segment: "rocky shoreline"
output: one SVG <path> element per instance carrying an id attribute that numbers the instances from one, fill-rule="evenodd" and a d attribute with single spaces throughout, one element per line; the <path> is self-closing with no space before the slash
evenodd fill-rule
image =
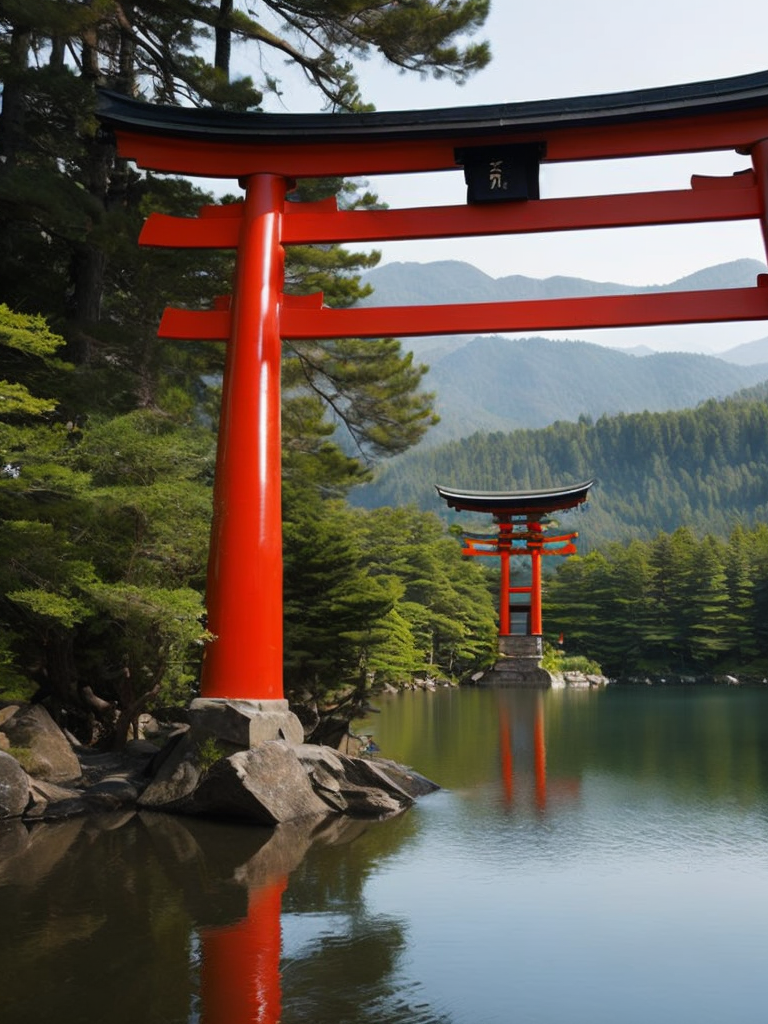
<path id="1" fill-rule="evenodd" d="M 363 744 L 347 736 L 344 751 L 327 746 L 304 743 L 300 724 L 254 740 L 252 727 L 236 701 L 228 702 L 215 733 L 195 731 L 194 716 L 180 711 L 179 720 L 162 725 L 144 715 L 145 738 L 130 740 L 121 752 L 100 751 L 83 747 L 55 723 L 42 705 L 8 704 L 0 707 L 0 819 L 18 819 L 26 823 L 59 821 L 78 816 L 142 809 L 193 816 L 230 818 L 267 826 L 327 815 L 341 815 L 353 818 L 384 818 L 404 811 L 418 798 L 440 788 L 410 768 L 368 753 L 361 757 Z M 552 678 L 552 688 L 711 687 L 766 687 L 768 678 L 754 675 L 641 674 L 613 679 L 571 671 Z M 431 679 L 413 688 L 429 692 L 444 684 Z"/>
<path id="2" fill-rule="evenodd" d="M 695 675 L 688 673 L 648 673 L 610 679 L 607 684 L 614 687 L 654 686 L 659 687 L 685 687 L 700 686 L 723 687 L 768 687 L 768 678 L 760 675 L 749 675 L 715 674 Z"/>
<path id="3" fill-rule="evenodd" d="M 41 705 L 7 705 L 0 708 L 0 819 L 20 819 L 26 823 L 59 821 L 81 815 L 141 809 L 197 816 L 230 818 L 267 826 L 330 815 L 372 819 L 392 816 L 410 807 L 417 798 L 440 788 L 413 770 L 384 759 L 353 756 L 327 747 L 302 743 L 302 737 L 266 739 L 254 746 L 231 739 L 201 738 L 189 722 L 181 722 L 158 742 L 145 739 L 130 740 L 121 752 L 100 752 L 82 747 L 58 727 Z"/>

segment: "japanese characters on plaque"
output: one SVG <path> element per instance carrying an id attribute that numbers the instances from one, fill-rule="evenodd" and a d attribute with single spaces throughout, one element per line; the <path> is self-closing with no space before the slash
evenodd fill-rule
<path id="1" fill-rule="evenodd" d="M 527 144 L 456 149 L 456 163 L 463 164 L 467 191 L 467 202 L 472 203 L 483 203 L 521 201 L 539 198 L 539 167 L 544 148 L 542 144 Z"/>

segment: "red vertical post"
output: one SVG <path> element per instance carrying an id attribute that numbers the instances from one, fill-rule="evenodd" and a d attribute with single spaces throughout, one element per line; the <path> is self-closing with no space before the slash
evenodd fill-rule
<path id="1" fill-rule="evenodd" d="M 530 629 L 531 635 L 538 636 L 542 634 L 541 585 L 541 556 L 542 540 L 540 536 L 536 539 L 529 540 L 527 545 L 531 559 L 531 584 L 530 607 Z M 538 534 L 542 533 L 541 523 L 528 521 L 528 527 L 529 533 Z"/>
<path id="2" fill-rule="evenodd" d="M 217 638 L 207 645 L 202 671 L 202 696 L 209 698 L 282 699 L 282 565 L 280 391 L 281 347 L 279 317 L 283 283 L 283 254 L 280 231 L 286 184 L 282 176 L 259 174 L 248 178 L 240 233 L 229 339 L 224 370 L 206 597 L 209 629 Z"/>
<path id="3" fill-rule="evenodd" d="M 761 139 L 751 147 L 751 158 L 756 177 L 760 201 L 760 222 L 765 249 L 768 255 L 768 139 Z"/>
<path id="4" fill-rule="evenodd" d="M 229 927 L 205 930 L 201 933 L 201 1019 L 204 1024 L 278 1024 L 281 1014 L 281 985 L 280 981 L 281 929 L 280 919 L 282 894 L 288 883 L 284 878 L 264 888 L 250 893 L 247 918 Z"/>
<path id="5" fill-rule="evenodd" d="M 499 636 L 507 636 L 511 633 L 510 621 L 510 540 L 507 534 L 511 528 L 509 523 L 502 523 L 500 527 L 499 538 L 500 565 L 501 569 L 500 578 L 499 617 Z"/>

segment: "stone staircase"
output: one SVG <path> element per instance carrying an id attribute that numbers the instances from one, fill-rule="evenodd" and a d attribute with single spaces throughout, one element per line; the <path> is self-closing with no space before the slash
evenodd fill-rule
<path id="1" fill-rule="evenodd" d="M 542 640 L 540 636 L 520 635 L 499 637 L 499 659 L 493 668 L 479 680 L 479 684 L 485 686 L 529 688 L 549 688 L 552 684 L 552 678 L 548 672 L 540 666 L 542 651 Z"/>

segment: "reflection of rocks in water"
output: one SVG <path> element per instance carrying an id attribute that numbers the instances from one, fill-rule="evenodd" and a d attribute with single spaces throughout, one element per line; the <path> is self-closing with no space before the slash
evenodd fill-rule
<path id="1" fill-rule="evenodd" d="M 186 1020 L 190 1003 L 189 950 L 191 922 L 174 881 L 153 856 L 147 834 L 135 817 L 120 827 L 118 818 L 79 818 L 52 825 L 33 825 L 26 840 L 16 832 L 12 841 L 20 843 L 15 856 L 1 862 L 0 885 L 4 922 L 13 924 L 0 930 L 0 961 L 3 965 L 3 1011 L 14 1024 L 34 1024 L 46 1020 L 98 1022 L 107 1019 L 113 1024 Z"/>
<path id="2" fill-rule="evenodd" d="M 381 824 L 330 816 L 301 823 L 287 823 L 273 829 L 142 812 L 126 822 L 117 817 L 82 817 L 51 825 L 0 822 L 0 892 L 4 922 L 13 922 L 0 931 L 0 960 L 3 964 L 3 1013 L 15 1024 L 35 1024 L 48 1019 L 100 1024 L 154 1024 L 193 1020 L 199 968 L 216 935 L 265 925 L 260 895 L 281 889 L 287 876 L 300 882 L 309 855 L 323 879 L 312 887 L 321 919 L 351 888 L 359 895 L 373 840 L 394 830 L 392 850 L 414 826 L 408 814 Z M 373 992 L 389 988 L 404 939 L 397 921 L 367 922 L 356 913 L 352 931 L 363 938 L 362 949 L 377 960 L 368 967 Z M 332 970 L 341 969 L 340 945 L 330 949 Z M 306 964 L 312 979 L 321 977 L 322 969 Z M 279 943 L 279 901 L 273 925 Z M 320 946 L 312 956 L 327 956 Z M 346 928 L 336 936 L 343 944 Z"/>
<path id="3" fill-rule="evenodd" d="M 450 1024 L 451 1015 L 427 1004 L 418 986 L 403 994 L 400 982 L 400 960 L 407 948 L 407 936 L 400 917 L 369 913 L 364 887 L 370 873 L 380 868 L 382 844 L 377 839 L 391 840 L 393 852 L 414 833 L 413 816 L 406 815 L 364 831 L 352 841 L 343 843 L 332 851 L 316 845 L 294 874 L 283 900 L 282 1024 L 303 1024 L 312 1017 L 312 1009 L 322 1005 L 322 1019 L 355 1024 Z"/>
<path id="4" fill-rule="evenodd" d="M 42 883 L 66 854 L 84 828 L 85 818 L 78 818 L 55 824 L 34 826 L 30 828 L 19 821 L 3 822 L 0 826 L 0 883 L 32 887 Z"/>

